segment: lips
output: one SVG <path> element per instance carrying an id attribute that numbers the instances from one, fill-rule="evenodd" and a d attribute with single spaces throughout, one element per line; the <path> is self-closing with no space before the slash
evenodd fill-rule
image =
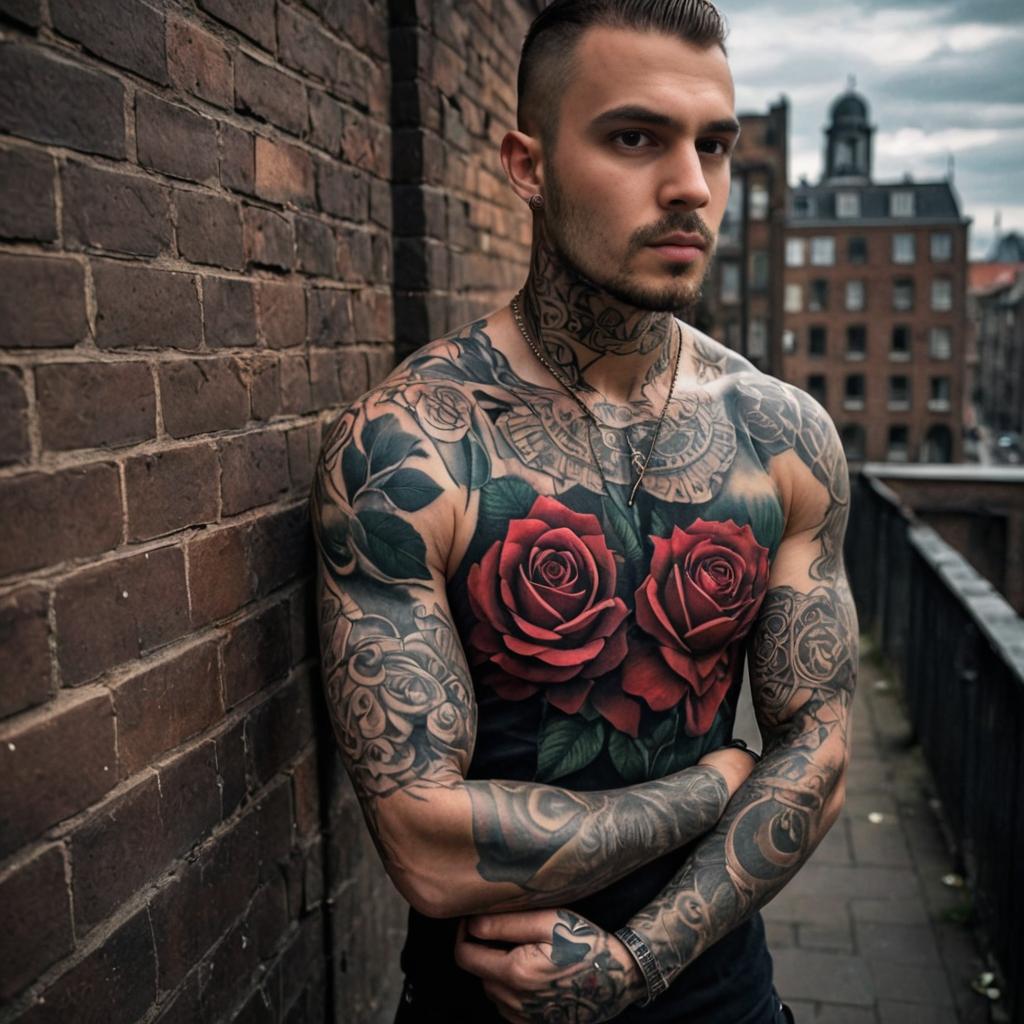
<path id="1" fill-rule="evenodd" d="M 706 242 L 700 235 L 686 234 L 679 233 L 671 235 L 652 243 L 652 247 L 696 248 L 702 250 L 706 248 Z"/>

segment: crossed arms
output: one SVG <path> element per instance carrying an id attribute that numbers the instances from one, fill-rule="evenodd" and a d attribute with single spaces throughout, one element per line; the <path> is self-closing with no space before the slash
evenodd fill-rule
<path id="1" fill-rule="evenodd" d="M 559 906 L 600 889 L 662 854 L 704 836 L 669 886 L 629 923 L 654 951 L 668 980 L 777 892 L 799 868 L 839 813 L 848 751 L 847 725 L 856 664 L 856 627 L 839 555 L 847 508 L 846 468 L 833 427 L 812 402 L 751 387 L 750 433 L 770 459 L 778 458 L 788 525 L 750 645 L 751 683 L 767 755 L 733 797 L 728 773 L 706 763 L 653 782 L 613 791 L 585 793 L 531 783 L 465 779 L 475 740 L 475 707 L 470 675 L 448 610 L 444 582 L 455 531 L 454 488 L 428 437 L 372 396 L 340 417 L 325 442 L 313 489 L 313 519 L 320 557 L 318 599 L 324 678 L 335 733 L 386 867 L 407 901 L 429 916 L 451 916 Z M 547 911 L 541 919 L 508 914 L 503 921 L 529 925 L 521 939 L 546 950 L 543 978 L 518 970 L 516 987 L 493 981 L 512 1012 L 528 1017 L 530 985 L 536 998 L 576 1000 L 595 969 L 608 979 L 608 958 L 620 959 L 621 982 L 604 994 L 603 1020 L 636 997 L 636 973 L 623 950 L 596 927 Z M 476 920 L 474 934 L 512 938 L 500 916 Z M 557 953 L 571 933 L 571 949 L 590 948 L 571 963 Z M 476 963 L 471 951 L 463 965 L 485 977 L 493 962 Z"/>

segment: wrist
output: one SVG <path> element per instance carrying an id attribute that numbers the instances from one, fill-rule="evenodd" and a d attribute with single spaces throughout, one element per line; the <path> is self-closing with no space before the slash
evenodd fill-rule
<path id="1" fill-rule="evenodd" d="M 664 992 L 668 986 L 668 982 L 655 955 L 642 937 L 627 926 L 617 930 L 614 935 L 626 952 L 627 960 L 633 963 L 634 971 L 630 978 L 636 979 L 631 988 L 635 1001 L 639 999 L 639 1005 L 646 1006 Z"/>

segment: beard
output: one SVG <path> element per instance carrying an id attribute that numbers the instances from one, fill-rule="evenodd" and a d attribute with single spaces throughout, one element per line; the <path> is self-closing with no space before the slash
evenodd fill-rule
<path id="1" fill-rule="evenodd" d="M 605 292 L 619 302 L 650 312 L 669 312 L 685 308 L 697 303 L 710 271 L 715 236 L 695 211 L 670 213 L 661 223 L 634 233 L 617 267 L 610 272 L 607 268 L 607 241 L 591 226 L 595 221 L 593 211 L 568 196 L 562 188 L 553 165 L 549 163 L 546 179 L 544 223 L 550 244 L 569 272 L 591 287 Z M 631 268 L 632 259 L 655 240 L 675 231 L 700 234 L 707 244 L 705 265 L 698 278 L 695 263 L 668 263 L 667 272 L 675 281 L 659 285 L 642 283 Z"/>

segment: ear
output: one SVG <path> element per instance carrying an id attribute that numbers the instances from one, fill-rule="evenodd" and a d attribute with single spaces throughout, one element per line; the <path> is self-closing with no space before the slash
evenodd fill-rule
<path id="1" fill-rule="evenodd" d="M 500 150 L 501 161 L 512 188 L 519 197 L 528 202 L 531 196 L 538 193 L 543 194 L 543 165 L 540 141 L 534 137 L 519 131 L 510 131 L 503 138 Z"/>

